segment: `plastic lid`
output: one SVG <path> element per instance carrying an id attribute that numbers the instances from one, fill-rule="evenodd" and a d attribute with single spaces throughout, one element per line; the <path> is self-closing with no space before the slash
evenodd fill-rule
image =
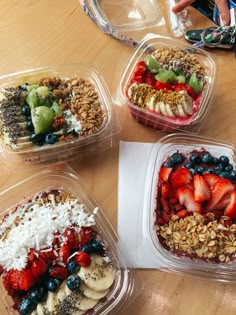
<path id="1" fill-rule="evenodd" d="M 162 15 L 157 4 L 155 0 L 143 1 L 137 0 L 109 1 L 101 1 L 88 0 L 83 2 L 83 6 L 87 7 L 99 26 L 104 28 L 108 25 L 118 31 L 138 30 L 143 28 L 152 27 L 160 22 L 162 18 Z"/>

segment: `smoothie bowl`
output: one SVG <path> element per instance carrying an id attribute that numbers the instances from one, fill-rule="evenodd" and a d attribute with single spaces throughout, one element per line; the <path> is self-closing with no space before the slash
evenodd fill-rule
<path id="1" fill-rule="evenodd" d="M 122 308 L 132 294 L 134 281 L 132 272 L 126 268 L 126 258 L 117 245 L 117 238 L 109 223 L 99 207 L 86 195 L 80 182 L 74 173 L 69 170 L 56 167 L 37 174 L 20 183 L 1 194 L 1 238 L 0 242 L 1 260 L 1 299 L 6 308 L 5 314 L 19 314 L 23 315 L 34 314 L 72 315 L 77 314 L 114 314 Z"/>
<path id="2" fill-rule="evenodd" d="M 149 34 L 142 40 L 129 60 L 125 68 L 119 85 L 118 94 L 122 104 L 126 105 L 132 117 L 141 123 L 154 128 L 169 132 L 177 129 L 187 131 L 193 133 L 198 133 L 210 109 L 213 95 L 213 90 L 215 82 L 215 63 L 208 53 L 182 44 L 170 38 Z"/>
<path id="3" fill-rule="evenodd" d="M 32 162 L 52 160 L 59 155 L 61 160 L 65 154 L 68 158 L 68 152 L 72 155 L 79 152 L 83 147 L 90 151 L 100 141 L 110 137 L 118 131 L 116 117 L 108 91 L 101 75 L 97 73 L 95 69 L 89 69 L 77 64 L 49 67 L 12 74 L 0 78 L 0 138 L 3 157 L 7 159 L 21 159 Z"/>
<path id="4" fill-rule="evenodd" d="M 236 226 L 236 170 L 234 157 L 235 151 L 233 146 L 201 137 L 195 137 L 179 134 L 164 137 L 156 146 L 151 157 L 148 175 L 148 187 L 145 193 L 145 207 L 144 230 L 149 240 L 149 244 L 156 255 L 157 262 L 161 264 L 163 268 L 171 269 L 193 275 L 228 281 L 236 281 L 236 240 L 235 236 Z"/>

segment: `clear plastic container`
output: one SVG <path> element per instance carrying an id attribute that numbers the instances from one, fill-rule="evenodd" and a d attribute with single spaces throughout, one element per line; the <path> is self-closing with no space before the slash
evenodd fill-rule
<path id="1" fill-rule="evenodd" d="M 86 152 L 109 148 L 112 144 L 113 136 L 119 132 L 120 128 L 118 118 L 114 109 L 110 95 L 102 76 L 96 69 L 87 67 L 80 64 L 70 64 L 68 65 L 61 65 L 45 67 L 37 69 L 31 69 L 24 71 L 7 75 L 0 77 L 0 89 L 11 87 L 17 87 L 23 84 L 27 83 L 31 85 L 38 83 L 40 79 L 50 77 L 58 77 L 64 80 L 66 79 L 81 78 L 91 83 L 97 95 L 103 117 L 102 122 L 94 129 L 75 137 L 64 142 L 57 142 L 53 144 L 33 145 L 28 136 L 26 140 L 22 137 L 22 139 L 18 140 L 19 145 L 14 147 L 6 144 L 2 136 L 0 142 L 1 160 L 14 161 L 15 165 L 19 162 L 28 162 L 30 165 L 43 162 L 52 163 L 59 160 L 66 160 L 82 154 Z M 85 116 L 90 114 L 85 108 Z M 84 121 L 87 121 L 88 115 Z M 63 109 L 63 116 L 65 112 Z"/>
<path id="2" fill-rule="evenodd" d="M 84 0 L 80 0 L 81 4 L 84 9 L 100 28 L 109 33 L 112 30 L 119 32 L 134 31 L 158 25 L 162 19 L 162 15 L 156 2 L 156 1 L 151 0 L 143 2 L 139 0 L 113 1 L 106 1 L 102 0 L 98 1 Z"/>
<path id="3" fill-rule="evenodd" d="M 164 211 L 161 207 L 162 202 L 160 198 L 164 193 L 161 189 L 162 182 L 159 175 L 160 168 L 168 159 L 171 155 L 177 152 L 186 157 L 195 151 L 202 152 L 208 151 L 213 156 L 218 158 L 222 155 L 228 157 L 230 165 L 235 171 L 235 147 L 230 144 L 207 138 L 178 133 L 163 137 L 153 148 L 149 163 L 146 179 L 142 217 L 143 235 L 146 246 L 146 251 L 150 256 L 157 269 L 178 272 L 184 275 L 228 282 L 236 282 L 236 275 L 235 252 L 226 250 L 227 244 L 231 244 L 231 250 L 235 249 L 234 244 L 234 235 L 235 219 L 228 218 L 227 224 L 221 224 L 221 220 L 225 210 L 229 203 L 228 199 L 225 204 L 218 214 L 216 208 L 212 210 L 206 211 L 207 201 L 202 202 L 203 209 L 200 215 L 205 217 L 212 211 L 217 219 L 217 230 L 212 233 L 210 239 L 207 235 L 214 223 L 205 224 L 207 227 L 200 229 L 199 224 L 196 224 L 196 231 L 190 223 L 185 240 L 186 244 L 192 244 L 193 238 L 197 239 L 200 243 L 196 243 L 195 249 L 202 249 L 209 245 L 209 258 L 207 251 L 205 256 L 200 257 L 193 249 L 189 252 L 178 245 L 175 249 L 163 241 L 159 234 L 160 228 L 166 226 L 166 224 L 170 227 L 170 220 L 168 217 L 163 226 L 163 222 L 159 221 Z M 184 241 L 184 233 L 186 225 L 182 222 L 182 227 L 174 237 L 178 237 L 182 245 Z M 213 242 L 210 245 L 210 241 L 215 241 L 218 247 L 215 256 L 211 254 L 210 246 L 214 246 Z M 227 237 L 230 232 L 232 228 L 232 245 L 227 238 L 221 242 L 221 237 Z M 173 237 L 176 232 L 172 225 L 170 233 Z M 189 212 L 185 218 L 193 218 L 193 212 Z M 221 250 L 226 251 L 225 258 L 221 255 Z M 168 203 L 170 208 L 169 197 L 163 197 Z M 223 202 L 228 195 L 223 195 L 221 201 Z M 230 189 L 235 189 L 235 180 L 231 180 L 234 186 Z M 189 188 L 194 189 L 191 183 L 189 183 Z M 178 192 L 172 200 L 172 203 L 175 197 L 178 199 Z M 177 216 L 178 222 L 183 219 Z M 218 177 L 217 178 L 224 181 L 225 179 Z M 211 219 L 209 222 L 215 221 Z"/>
<path id="4" fill-rule="evenodd" d="M 142 282 L 139 278 L 138 273 L 134 275 L 133 271 L 127 268 L 128 259 L 117 236 L 108 220 L 101 209 L 91 197 L 87 193 L 83 186 L 79 177 L 67 164 L 58 164 L 41 171 L 4 191 L 0 193 L 1 207 L 1 220 L 10 210 L 14 210 L 18 205 L 23 204 L 34 196 L 41 192 L 56 190 L 62 190 L 73 195 L 79 202 L 85 206 L 85 211 L 90 215 L 94 214 L 94 209 L 98 206 L 98 210 L 95 216 L 95 226 L 92 227 L 97 231 L 99 237 L 106 246 L 106 252 L 114 263 L 116 272 L 115 279 L 113 284 L 105 298 L 101 299 L 99 303 L 92 309 L 85 313 L 90 315 L 95 314 L 116 314 L 130 303 L 142 289 Z M 6 294 L 6 291 L 1 282 L 0 286 L 2 303 L 7 308 L 2 315 L 9 314 L 19 314 L 12 309 L 12 300 L 10 296 Z"/>
<path id="5" fill-rule="evenodd" d="M 194 133 L 198 133 L 200 130 L 210 111 L 214 93 L 214 88 L 216 80 L 216 64 L 210 55 L 210 54 L 200 49 L 194 49 L 190 46 L 183 44 L 176 40 L 170 38 L 152 34 L 147 34 L 130 57 L 125 66 L 117 92 L 121 104 L 127 107 L 131 116 L 139 122 L 150 127 L 164 131 L 169 132 L 176 130 Z M 143 76 L 147 71 L 137 77 L 135 77 L 137 69 L 139 63 L 144 61 L 145 56 L 149 55 L 158 49 L 176 49 L 187 54 L 192 58 L 196 58 L 198 62 L 204 69 L 204 78 L 202 79 L 204 82 L 202 91 L 198 94 L 196 99 L 192 99 L 189 104 L 192 104 L 191 114 L 187 113 L 183 118 L 179 113 L 173 117 L 173 113 L 165 115 L 158 109 L 159 112 L 152 108 L 155 104 L 149 107 L 148 109 L 147 104 L 143 103 L 143 108 L 138 106 L 127 96 L 127 92 L 130 86 L 133 82 L 140 83 L 144 83 L 146 82 Z M 157 91 L 154 87 L 157 79 L 153 78 L 154 83 L 151 94 Z M 178 59 L 177 61 L 184 69 L 186 61 L 181 63 Z M 177 73 L 177 70 L 174 74 L 178 77 L 181 72 Z M 173 102 L 169 102 L 169 108 L 171 108 Z M 174 62 L 171 68 L 175 67 Z M 183 108 L 183 104 L 181 102 L 181 108 Z M 185 83 L 189 82 L 184 79 Z"/>

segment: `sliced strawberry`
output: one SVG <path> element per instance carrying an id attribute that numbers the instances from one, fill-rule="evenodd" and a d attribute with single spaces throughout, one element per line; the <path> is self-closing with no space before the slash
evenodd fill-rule
<path id="1" fill-rule="evenodd" d="M 25 269 L 27 270 L 24 270 L 21 277 L 19 281 L 19 289 L 24 291 L 28 291 L 35 283 L 35 278 L 34 278 L 32 273 L 30 269 Z"/>
<path id="2" fill-rule="evenodd" d="M 134 76 L 133 78 L 132 76 L 131 83 L 131 84 L 134 83 L 142 83 L 143 81 L 142 76 Z"/>
<path id="3" fill-rule="evenodd" d="M 65 279 L 68 275 L 68 272 L 66 268 L 62 266 L 55 266 L 55 268 L 54 266 L 50 272 L 50 275 L 55 278 L 61 279 L 61 280 Z"/>
<path id="4" fill-rule="evenodd" d="M 8 279 L 10 283 L 12 289 L 13 288 L 15 290 L 19 290 L 19 283 L 23 273 L 23 271 L 20 271 L 18 270 L 13 269 L 9 271 Z"/>
<path id="5" fill-rule="evenodd" d="M 66 264 L 70 255 L 70 247 L 68 243 L 65 243 L 61 245 L 59 251 L 59 259 Z"/>
<path id="6" fill-rule="evenodd" d="M 204 177 L 198 174 L 195 174 L 193 178 L 194 188 L 194 199 L 198 202 L 202 202 L 210 199 L 211 195 L 211 190 L 207 182 L 204 178 Z"/>
<path id="7" fill-rule="evenodd" d="M 155 87 L 156 81 L 154 76 L 155 75 L 149 72 L 144 72 L 142 76 L 143 80 L 143 82 L 149 85 L 154 88 Z"/>
<path id="8" fill-rule="evenodd" d="M 83 267 L 88 267 L 91 263 L 91 259 L 89 255 L 85 252 L 81 251 L 78 251 L 74 258 L 74 259 L 76 263 L 77 264 Z"/>
<path id="9" fill-rule="evenodd" d="M 32 249 L 29 250 L 28 257 L 28 262 L 32 262 L 34 260 L 35 256 L 35 249 L 30 248 Z"/>
<path id="10" fill-rule="evenodd" d="M 212 189 L 214 185 L 217 181 L 221 179 L 221 178 L 216 175 L 207 173 L 204 173 L 203 176 L 206 181 L 211 189 Z"/>
<path id="11" fill-rule="evenodd" d="M 159 172 L 159 179 L 164 182 L 167 182 L 172 170 L 172 168 L 164 167 L 162 167 Z"/>
<path id="12" fill-rule="evenodd" d="M 225 207 L 224 215 L 230 217 L 232 219 L 236 219 L 236 190 L 234 190 L 231 194 L 230 202 L 226 208 Z"/>
<path id="13" fill-rule="evenodd" d="M 75 235 L 75 231 L 73 227 L 67 227 L 63 233 L 64 238 L 65 236 L 65 241 L 68 243 L 70 248 L 74 248 L 74 244 L 75 240 L 74 241 Z"/>
<path id="14" fill-rule="evenodd" d="M 161 201 L 162 209 L 164 212 L 169 213 L 170 210 L 167 200 L 162 197 L 160 200 Z"/>
<path id="15" fill-rule="evenodd" d="M 31 268 L 32 273 L 35 279 L 37 279 L 43 274 L 47 271 L 48 266 L 49 265 L 44 262 L 44 261 L 39 259 L 35 259 L 32 263 Z"/>
<path id="16" fill-rule="evenodd" d="M 54 250 L 49 248 L 50 249 L 44 249 L 39 252 L 39 257 L 38 257 L 39 259 L 44 261 L 45 263 L 49 264 L 55 260 L 56 256 Z"/>
<path id="17" fill-rule="evenodd" d="M 190 96 L 195 100 L 196 100 L 198 96 L 190 85 L 186 84 L 185 85 L 185 89 L 187 92 L 189 96 Z"/>
<path id="18" fill-rule="evenodd" d="M 214 208 L 216 208 L 218 204 L 225 195 L 234 191 L 234 186 L 229 180 L 221 178 L 213 185 L 211 198 L 210 199 L 207 203 L 206 206 L 206 210 L 209 211 L 214 210 Z"/>
<path id="19" fill-rule="evenodd" d="M 82 227 L 80 232 L 78 234 L 78 238 L 79 246 L 81 246 L 88 242 L 91 239 L 93 231 L 92 227 Z"/>
<path id="20" fill-rule="evenodd" d="M 141 61 L 137 63 L 135 67 L 134 74 L 136 76 L 141 76 L 146 70 L 146 66 L 144 61 Z"/>
<path id="21" fill-rule="evenodd" d="M 179 211 L 175 214 L 179 217 L 179 219 L 186 217 L 188 214 L 189 216 L 189 211 L 188 211 L 184 209 Z"/>
<path id="22" fill-rule="evenodd" d="M 185 168 L 181 168 L 176 170 L 170 175 L 170 182 L 172 187 L 176 189 L 182 186 L 184 186 L 190 184 L 192 180 L 192 176 L 189 170 L 190 169 Z"/>
<path id="23" fill-rule="evenodd" d="M 188 211 L 192 212 L 196 212 L 200 213 L 202 211 L 202 207 L 200 202 L 195 201 L 194 196 L 194 191 L 191 189 L 187 187 L 181 187 L 177 190 L 177 194 L 176 195 L 179 200 L 180 204 L 184 205 Z"/>
<path id="24" fill-rule="evenodd" d="M 170 186 L 169 182 L 164 182 L 163 184 L 162 182 L 161 189 L 162 198 L 166 199 L 168 196 L 170 192 Z"/>
<path id="25" fill-rule="evenodd" d="M 52 243 L 52 247 L 54 247 L 58 245 L 59 245 L 60 241 L 60 233 L 59 232 L 55 232 L 54 235 L 53 242 Z"/>

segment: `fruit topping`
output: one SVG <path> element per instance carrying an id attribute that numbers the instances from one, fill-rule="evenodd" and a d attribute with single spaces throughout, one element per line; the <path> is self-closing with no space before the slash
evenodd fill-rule
<path id="1" fill-rule="evenodd" d="M 20 149 L 27 148 L 33 145 L 41 146 L 45 144 L 50 145 L 54 144 L 58 142 L 72 141 L 80 137 L 86 137 L 87 135 L 95 133 L 101 129 L 107 117 L 106 111 L 102 106 L 98 92 L 90 81 L 80 78 L 65 79 L 56 77 L 50 78 L 43 78 L 36 84 L 27 84 L 17 87 L 3 88 L 0 92 L 0 118 L 2 122 L 0 133 L 4 144 L 9 146 L 13 149 Z"/>
<path id="2" fill-rule="evenodd" d="M 15 306 L 21 315 L 42 314 L 42 309 L 49 314 L 64 314 L 63 309 L 67 307 L 68 299 L 73 299 L 74 303 L 68 314 L 72 315 L 92 309 L 100 300 L 106 296 L 116 277 L 115 267 L 108 255 L 107 249 L 101 240 L 97 238 L 99 234 L 95 229 L 95 216 L 97 208 L 89 215 L 84 205 L 79 203 L 79 200 L 69 193 L 58 189 L 38 194 L 23 204 L 10 211 L 1 221 L 0 244 L 0 262 L 4 287 L 15 302 Z"/>
<path id="3" fill-rule="evenodd" d="M 206 71 L 203 65 L 199 62 L 197 58 L 190 53 L 179 50 L 166 47 L 162 47 L 155 50 L 150 54 L 144 56 L 143 60 L 138 62 L 132 75 L 127 91 L 127 95 L 132 104 L 142 109 L 145 109 L 159 115 L 171 118 L 186 118 L 190 117 L 197 112 L 206 81 Z"/>
<path id="4" fill-rule="evenodd" d="M 236 231 L 236 179 L 232 174 L 235 170 L 228 157 L 223 155 L 215 157 L 209 152 L 203 149 L 186 154 L 179 152 L 175 152 L 163 162 L 159 171 L 159 176 L 156 211 L 156 224 L 157 234 L 162 245 L 169 250 L 179 256 L 187 256 L 193 259 L 198 259 L 210 262 L 223 263 L 229 262 L 234 259 L 236 252 L 236 247 L 234 235 Z"/>

